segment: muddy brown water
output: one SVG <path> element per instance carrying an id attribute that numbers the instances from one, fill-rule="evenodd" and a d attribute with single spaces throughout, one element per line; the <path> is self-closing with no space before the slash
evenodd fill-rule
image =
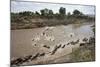
<path id="1" fill-rule="evenodd" d="M 11 30 L 11 58 L 20 57 L 26 56 L 29 55 L 34 55 L 39 52 L 40 53 L 44 52 L 47 53 L 51 52 L 54 48 L 57 45 L 61 44 L 63 45 L 69 43 L 67 42 L 76 41 L 78 39 L 81 41 L 79 42 L 83 42 L 82 39 L 86 37 L 87 38 L 94 36 L 94 34 L 91 27 L 94 24 L 71 24 L 64 26 L 64 25 L 52 27 L 51 26 L 49 30 L 49 27 L 38 28 L 30 29 L 15 30 Z M 65 46 L 65 48 L 64 49 L 60 48 L 55 54 L 55 55 L 52 56 L 49 54 L 44 57 L 40 58 L 41 60 L 45 61 L 45 60 L 49 60 L 49 58 L 53 58 L 50 60 L 52 60 L 59 57 L 72 52 L 72 48 L 75 47 L 79 47 L 79 44 L 75 44 L 77 45 L 69 45 Z M 43 47 L 43 45 L 47 45 L 51 48 L 50 49 Z M 45 32 L 45 35 L 44 35 L 41 33 Z M 50 38 L 54 40 L 52 41 L 50 41 Z M 33 61 L 32 63 L 36 64 L 34 63 L 37 63 Z M 38 63 L 40 60 L 37 60 Z"/>

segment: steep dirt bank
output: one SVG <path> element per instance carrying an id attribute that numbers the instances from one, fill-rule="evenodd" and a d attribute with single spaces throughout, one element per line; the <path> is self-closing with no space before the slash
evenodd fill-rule
<path id="1" fill-rule="evenodd" d="M 47 26 L 51 26 L 64 25 L 72 24 L 83 23 L 87 23 L 91 22 L 91 23 L 95 21 L 93 20 L 79 19 L 74 19 L 76 18 L 70 19 L 71 18 L 67 19 L 48 19 L 34 18 L 30 19 L 20 18 L 20 21 L 16 20 L 16 22 L 11 22 L 11 28 L 12 30 L 19 29 L 27 29 L 38 28 Z"/>

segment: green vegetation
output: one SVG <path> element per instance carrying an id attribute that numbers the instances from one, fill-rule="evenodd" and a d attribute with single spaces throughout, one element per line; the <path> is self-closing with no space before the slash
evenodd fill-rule
<path id="1" fill-rule="evenodd" d="M 85 61 L 83 62 L 91 61 L 95 61 L 95 38 L 94 37 L 90 37 L 89 42 L 85 43 L 84 45 L 79 47 L 80 48 L 73 48 L 73 50 L 71 54 L 70 53 L 71 57 L 69 58 L 71 58 L 70 62 L 81 62 Z"/>
<path id="2" fill-rule="evenodd" d="M 60 7 L 59 9 L 59 13 L 55 13 L 50 9 L 45 8 L 45 9 L 40 10 L 40 12 L 37 11 L 33 12 L 29 11 L 25 11 L 17 13 L 11 13 L 11 29 L 26 29 L 39 27 L 50 26 L 61 25 L 65 25 L 75 23 L 80 23 L 93 21 L 94 23 L 95 18 L 93 17 L 88 16 L 83 14 L 83 13 L 78 10 L 74 10 L 72 14 L 69 12 L 66 14 L 66 9 L 64 7 Z"/>
<path id="3" fill-rule="evenodd" d="M 78 16 L 83 15 L 82 12 L 78 11 L 79 10 L 74 10 L 73 13 L 73 15 L 77 15 Z"/>
<path id="4" fill-rule="evenodd" d="M 93 51 L 95 50 L 90 50 L 83 47 L 84 48 L 79 48 L 72 52 L 71 61 L 72 62 L 77 62 L 90 61 L 94 61 L 95 59 L 95 55 Z M 93 48 L 95 47 L 90 47 Z"/>
<path id="5" fill-rule="evenodd" d="M 94 26 L 90 26 L 92 27 L 92 31 L 94 32 L 94 37 L 95 35 L 95 25 L 92 25 Z"/>

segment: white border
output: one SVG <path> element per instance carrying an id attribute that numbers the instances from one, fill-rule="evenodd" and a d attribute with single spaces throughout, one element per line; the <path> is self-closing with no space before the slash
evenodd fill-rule
<path id="1" fill-rule="evenodd" d="M 10 67 L 9 65 L 10 61 L 9 63 L 10 53 L 10 15 L 9 17 L 10 13 L 10 1 L 8 0 L 0 0 L 0 67 Z M 58 64 L 46 65 L 38 65 L 38 67 L 42 66 L 45 67 L 51 67 L 49 66 L 56 67 L 54 66 L 61 67 L 67 67 L 65 66 L 70 67 L 76 67 L 74 66 L 81 67 L 96 67 L 100 66 L 99 64 L 100 62 L 100 46 L 99 42 L 100 38 L 99 40 L 100 34 L 100 29 L 99 31 L 100 27 L 100 15 L 99 17 L 100 13 L 100 9 L 99 8 L 100 4 L 99 0 L 94 1 L 96 0 L 32 0 L 34 1 L 49 2 L 64 3 L 78 4 L 91 5 L 96 5 L 96 10 L 97 8 L 96 13 L 96 62 L 89 62 L 75 63 Z M 33 67 L 31 66 L 24 66 L 27 67 Z"/>
<path id="2" fill-rule="evenodd" d="M 95 2 L 97 1 L 93 0 L 15 0 L 18 1 L 36 1 L 45 2 L 49 2 L 62 3 L 67 3 L 74 4 L 78 4 L 91 5 L 95 5 Z"/>

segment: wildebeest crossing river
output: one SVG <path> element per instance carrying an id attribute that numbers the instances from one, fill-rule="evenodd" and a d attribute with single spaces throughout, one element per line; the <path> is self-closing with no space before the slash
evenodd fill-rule
<path id="1" fill-rule="evenodd" d="M 22 57 L 30 55 L 38 56 L 38 58 L 34 61 L 35 60 L 29 61 L 31 62 L 26 64 L 39 64 L 39 62 L 41 62 L 45 64 L 46 63 L 48 63 L 48 61 L 53 61 L 51 60 L 57 59 L 51 63 L 56 63 L 58 61 L 63 60 L 64 63 L 66 59 L 67 61 L 69 58 L 60 59 L 61 57 L 66 55 L 72 52 L 72 49 L 75 48 L 79 47 L 79 43 L 83 43 L 83 39 L 85 38 L 89 39 L 89 38 L 94 36 L 94 34 L 91 27 L 94 24 L 70 24 L 68 25 L 63 25 L 59 26 L 47 27 L 38 28 L 30 29 L 14 30 L 11 30 L 11 59 L 15 58 Z M 24 63 L 23 65 L 25 65 Z"/>

